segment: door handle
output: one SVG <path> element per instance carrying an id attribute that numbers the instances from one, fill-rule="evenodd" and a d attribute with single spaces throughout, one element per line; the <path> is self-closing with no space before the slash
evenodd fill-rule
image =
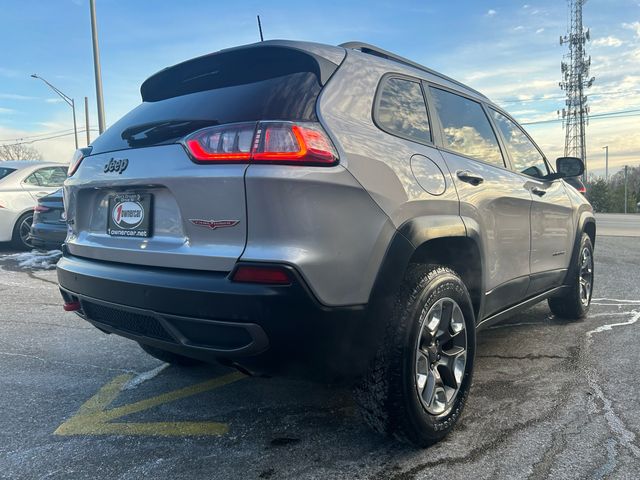
<path id="1" fill-rule="evenodd" d="M 35 193 L 35 195 L 37 198 L 41 198 L 48 195 L 50 193 L 46 192 L 39 192 Z"/>
<path id="2" fill-rule="evenodd" d="M 472 172 L 468 170 L 458 170 L 456 173 L 457 177 L 461 180 L 476 186 L 484 182 L 484 178 L 480 175 Z"/>
<path id="3" fill-rule="evenodd" d="M 540 197 L 544 196 L 546 194 L 546 190 L 537 187 L 533 187 L 531 190 L 532 193 Z"/>

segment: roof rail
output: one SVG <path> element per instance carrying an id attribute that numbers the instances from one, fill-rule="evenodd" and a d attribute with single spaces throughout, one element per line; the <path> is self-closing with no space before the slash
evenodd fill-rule
<path id="1" fill-rule="evenodd" d="M 408 59 L 367 43 L 355 41 L 350 41 L 339 45 L 340 47 L 362 51 L 360 52 L 369 54 L 409 66 L 433 75 L 448 81 L 475 93 L 483 98 L 488 99 L 485 95 L 470 87 L 458 81 L 436 71 Z"/>

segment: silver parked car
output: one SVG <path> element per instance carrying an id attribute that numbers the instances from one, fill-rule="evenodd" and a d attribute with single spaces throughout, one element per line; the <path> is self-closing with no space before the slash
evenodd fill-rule
<path id="1" fill-rule="evenodd" d="M 292 41 L 266 41 L 195 58 L 156 73 L 141 85 L 142 103 L 74 157 L 65 186 L 65 201 L 70 229 L 58 276 L 66 310 L 75 311 L 101 330 L 131 338 L 157 359 L 184 365 L 199 361 L 218 361 L 246 372 L 351 379 L 364 416 L 375 428 L 424 447 L 444 437 L 458 420 L 469 392 L 474 364 L 476 331 L 545 299 L 557 317 L 582 318 L 589 309 L 593 284 L 594 217 L 589 202 L 561 179 L 583 173 L 580 159 L 560 158 L 555 171 L 527 133 L 505 112 L 485 96 L 455 80 L 371 45 L 350 42 L 339 47 Z"/>
<path id="2" fill-rule="evenodd" d="M 11 241 L 14 248 L 25 249 L 31 248 L 30 231 L 34 209 L 38 199 L 54 192 L 60 188 L 66 178 L 67 166 L 57 163 L 37 161 L 0 161 L 0 242 Z"/>

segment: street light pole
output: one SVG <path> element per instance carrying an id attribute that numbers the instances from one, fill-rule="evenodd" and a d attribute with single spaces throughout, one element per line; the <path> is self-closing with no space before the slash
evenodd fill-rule
<path id="1" fill-rule="evenodd" d="M 605 179 L 608 183 L 608 157 L 609 145 L 602 147 L 605 151 Z"/>
<path id="2" fill-rule="evenodd" d="M 98 39 L 97 24 L 95 6 L 95 0 L 90 0 L 90 10 L 93 48 L 94 68 L 96 91 L 97 109 L 99 134 L 103 133 L 105 129 L 104 104 L 101 74 L 100 58 L 99 53 Z"/>
<path id="3" fill-rule="evenodd" d="M 629 166 L 625 165 L 624 170 L 624 193 L 625 197 L 624 202 L 624 213 L 627 214 L 628 210 L 628 204 L 627 206 L 628 200 L 628 167 Z"/>
<path id="4" fill-rule="evenodd" d="M 88 99 L 85 95 L 84 99 L 85 117 L 85 125 L 86 133 L 87 147 L 90 143 L 90 137 L 89 114 Z"/>
<path id="5" fill-rule="evenodd" d="M 78 136 L 76 120 L 76 116 L 74 99 L 61 92 L 61 91 L 51 84 L 46 80 L 36 74 L 32 74 L 31 77 L 36 79 L 40 79 L 42 81 L 47 85 L 68 104 L 72 108 L 73 114 L 74 133 L 75 139 L 75 146 L 78 150 Z"/>

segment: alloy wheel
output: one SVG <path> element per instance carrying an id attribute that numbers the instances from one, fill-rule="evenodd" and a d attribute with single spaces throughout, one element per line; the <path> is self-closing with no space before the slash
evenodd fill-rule
<path id="1" fill-rule="evenodd" d="M 415 377 L 417 392 L 421 402 L 426 411 L 433 415 L 439 415 L 446 414 L 452 407 L 457 397 L 463 379 L 467 361 L 467 335 L 463 313 L 457 302 L 450 298 L 441 298 L 427 310 L 423 309 L 420 318 L 420 330 L 416 346 L 415 363 Z"/>
<path id="2" fill-rule="evenodd" d="M 21 222 L 19 226 L 19 230 L 18 230 L 22 244 L 30 248 L 32 247 L 31 240 L 31 227 L 33 220 L 33 216 L 26 216 Z"/>
<path id="3" fill-rule="evenodd" d="M 585 307 L 589 305 L 591 299 L 593 280 L 593 257 L 589 248 L 585 247 L 582 251 L 580 257 L 579 289 L 580 295 L 580 300 L 583 306 Z"/>

